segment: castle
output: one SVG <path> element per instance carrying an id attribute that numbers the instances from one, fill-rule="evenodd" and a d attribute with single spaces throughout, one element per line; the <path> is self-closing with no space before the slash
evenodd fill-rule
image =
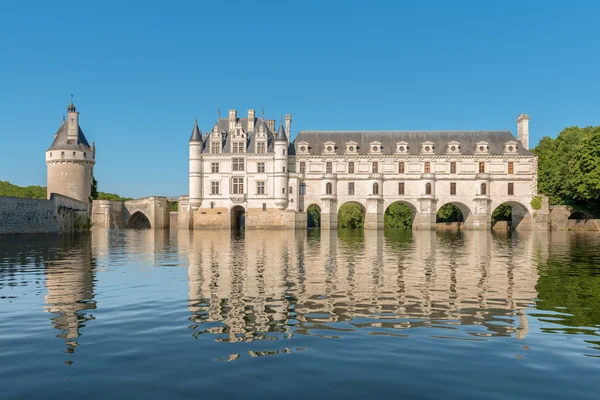
<path id="1" fill-rule="evenodd" d="M 304 229 L 307 225 L 307 208 L 314 204 L 321 211 L 321 229 L 337 229 L 337 214 L 342 205 L 349 202 L 359 204 L 363 210 L 366 229 L 383 229 L 385 210 L 393 203 L 399 202 L 408 206 L 413 214 L 413 229 L 432 229 L 436 227 L 436 212 L 447 203 L 458 207 L 463 215 L 465 229 L 490 229 L 493 210 L 504 202 L 512 207 L 513 228 L 531 229 L 533 211 L 530 203 L 537 193 L 537 157 L 528 150 L 529 118 L 525 113 L 517 117 L 518 139 L 508 131 L 300 131 L 292 143 L 290 136 L 292 119 L 289 113 L 275 130 L 275 121 L 257 117 L 251 108 L 246 117 L 240 118 L 235 110 L 229 110 L 228 118 L 219 118 L 208 134 L 203 134 L 195 122 L 189 142 L 189 197 L 181 196 L 178 217 L 178 228 L 202 229 L 207 228 L 277 228 Z"/>

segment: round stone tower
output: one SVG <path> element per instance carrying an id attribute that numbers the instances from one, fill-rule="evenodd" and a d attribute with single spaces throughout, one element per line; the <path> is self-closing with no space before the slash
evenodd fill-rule
<path id="1" fill-rule="evenodd" d="M 90 146 L 79 125 L 79 115 L 71 99 L 67 112 L 67 117 L 55 135 L 53 143 L 46 152 L 47 176 L 47 195 L 49 199 L 52 193 L 60 194 L 86 203 L 90 201 L 93 175 L 93 167 L 95 163 L 95 146 Z"/>
<path id="2" fill-rule="evenodd" d="M 288 157 L 287 153 L 288 147 L 288 140 L 282 124 L 281 122 L 279 129 L 275 137 L 274 144 L 274 150 L 275 154 L 274 161 L 274 201 L 277 208 L 283 209 L 287 206 L 288 198 L 287 190 L 288 176 L 287 165 Z"/>

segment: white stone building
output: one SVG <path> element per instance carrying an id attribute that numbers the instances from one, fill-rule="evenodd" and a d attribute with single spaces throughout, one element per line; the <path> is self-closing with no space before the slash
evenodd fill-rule
<path id="1" fill-rule="evenodd" d="M 490 229 L 492 211 L 502 203 L 508 203 L 513 209 L 513 227 L 524 229 L 533 227 L 531 201 L 537 193 L 537 157 L 528 150 L 528 116 L 522 113 L 518 118 L 518 139 L 508 131 L 300 131 L 294 141 L 290 143 L 291 114 L 287 115 L 275 133 L 275 121 L 256 118 L 254 110 L 248 110 L 248 118 L 238 118 L 236 110 L 230 110 L 228 119 L 220 118 L 208 134 L 203 135 L 195 123 L 190 142 L 189 198 L 181 197 L 178 224 L 180 228 L 227 228 L 244 226 L 248 228 L 306 228 L 306 209 L 313 204 L 320 208 L 322 229 L 337 229 L 337 214 L 342 205 L 349 202 L 360 204 L 365 213 L 365 229 L 383 229 L 384 212 L 391 203 L 400 202 L 407 205 L 414 214 L 413 229 L 435 229 L 437 212 L 444 204 L 452 203 L 462 211 L 465 229 Z"/>

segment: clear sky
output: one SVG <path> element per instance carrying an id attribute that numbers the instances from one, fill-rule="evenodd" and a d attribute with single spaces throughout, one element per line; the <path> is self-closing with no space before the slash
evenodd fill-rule
<path id="1" fill-rule="evenodd" d="M 101 190 L 133 197 L 153 195 L 175 196 L 188 193 L 188 141 L 196 115 L 203 132 L 213 127 L 220 104 L 223 117 L 230 108 L 245 116 L 249 107 L 259 112 L 263 103 L 267 117 L 278 119 L 284 113 L 293 114 L 292 137 L 298 130 L 345 129 L 359 130 L 418 129 L 508 129 L 516 134 L 516 116 L 523 111 L 530 115 L 531 146 L 544 135 L 555 136 L 566 126 L 600 125 L 600 1 L 281 1 L 227 1 L 67 1 L 5 1 L 0 3 L 0 179 L 23 185 L 46 184 L 44 154 L 60 124 L 72 93 L 80 116 L 80 123 L 89 141 L 97 144 L 96 176 Z"/>

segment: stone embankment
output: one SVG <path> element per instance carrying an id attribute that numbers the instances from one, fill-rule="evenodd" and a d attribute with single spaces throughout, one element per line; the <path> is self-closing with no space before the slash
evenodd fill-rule
<path id="1" fill-rule="evenodd" d="M 20 198 L 14 197 L 0 197 L 0 234 L 24 234 L 47 233 L 69 233 L 88 230 L 90 226 L 90 221 L 88 215 L 88 204 L 68 197 L 52 193 L 50 200 Z"/>

